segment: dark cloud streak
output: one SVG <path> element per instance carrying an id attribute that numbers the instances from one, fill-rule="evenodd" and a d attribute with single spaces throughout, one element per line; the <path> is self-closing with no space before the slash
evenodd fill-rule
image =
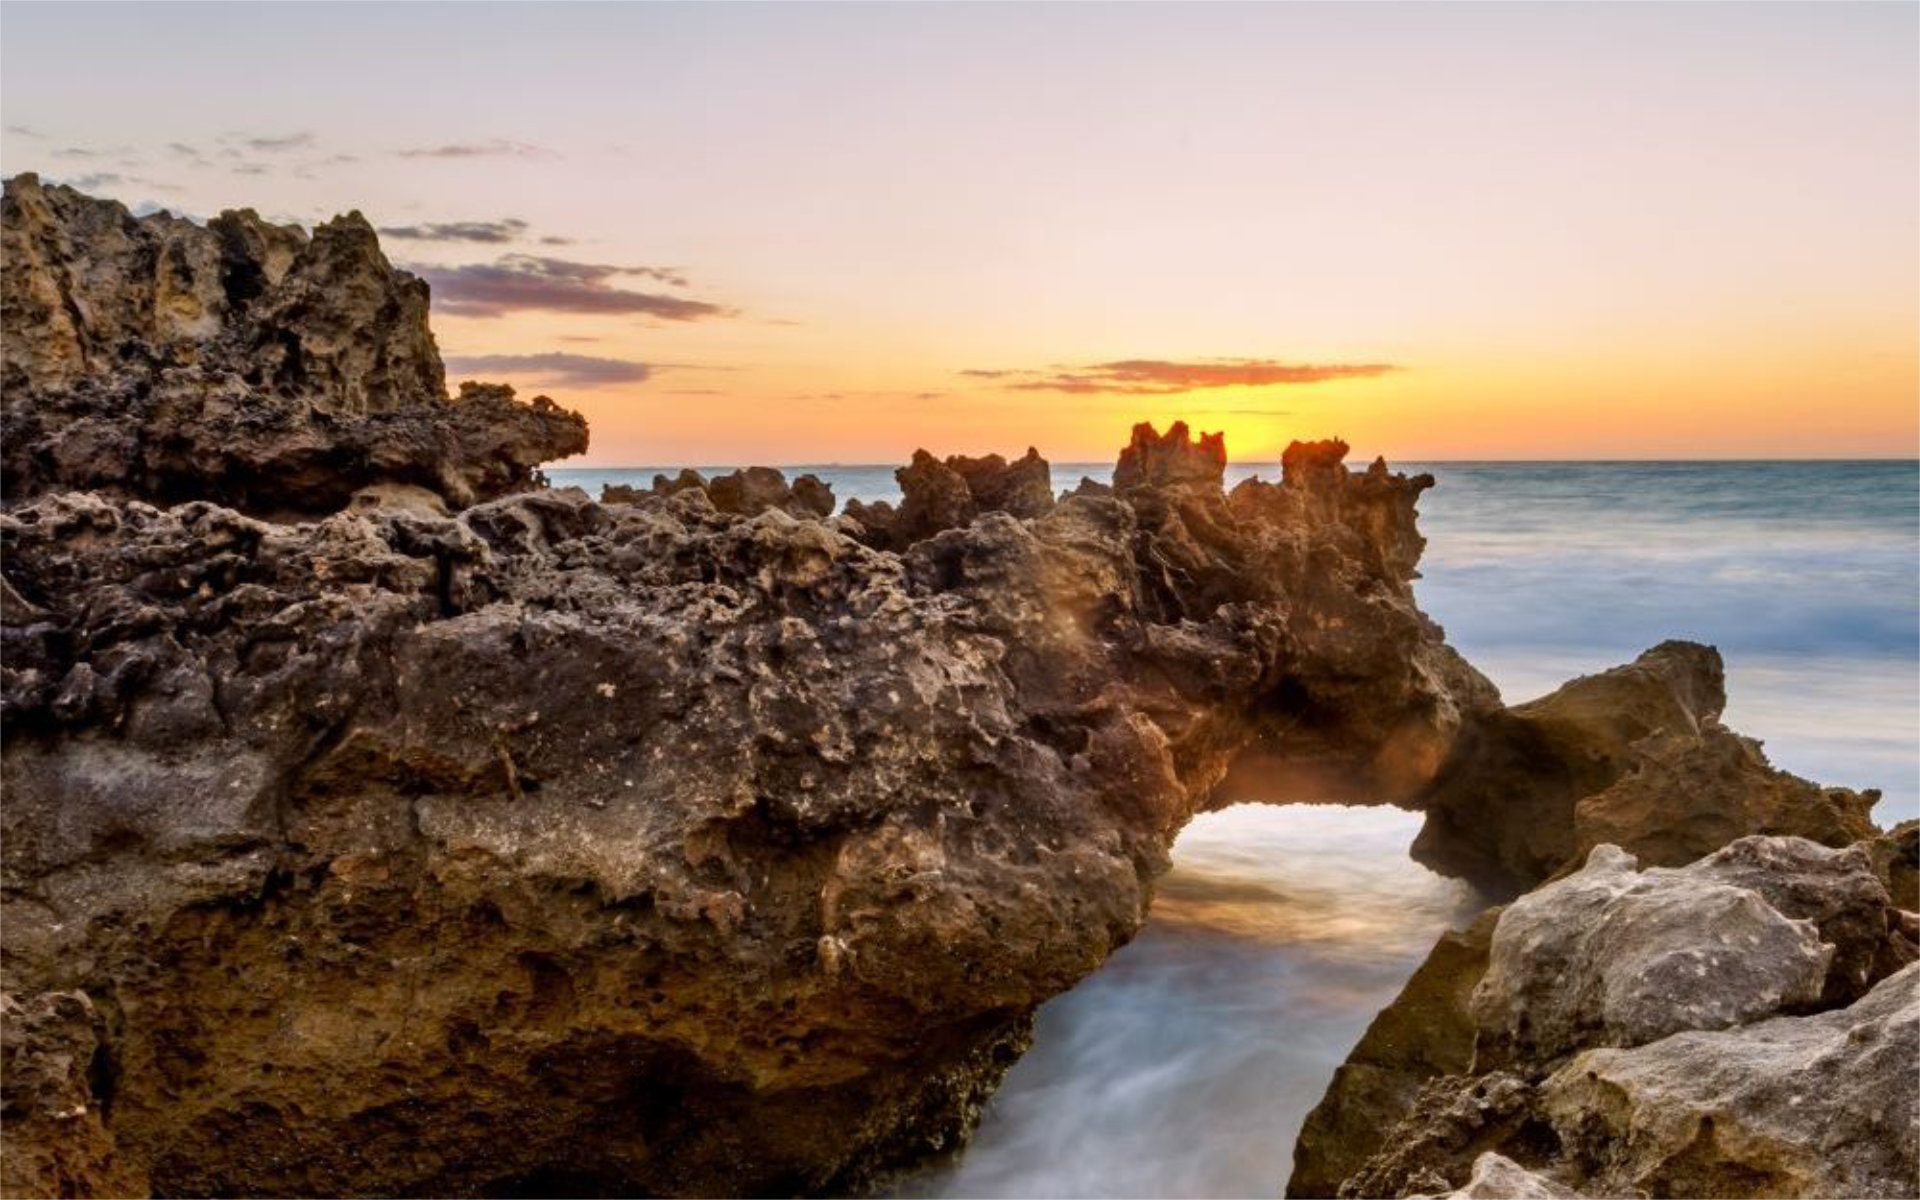
<path id="1" fill-rule="evenodd" d="M 534 310 L 585 314 L 649 316 L 670 322 L 733 315 L 732 310 L 702 300 L 619 289 L 611 282 L 620 276 L 651 279 L 681 288 L 688 282 L 676 269 L 651 267 L 624 267 L 510 253 L 491 263 L 448 267 L 416 266 L 411 268 L 433 287 L 435 308 L 444 314 L 474 317 L 499 317 L 512 312 Z"/>
<path id="2" fill-rule="evenodd" d="M 433 242 L 458 242 L 492 244 L 506 244 L 520 239 L 528 230 L 528 222 L 515 218 L 505 218 L 495 221 L 468 221 L 380 227 L 378 231 L 381 236 L 394 239 Z"/>
<path id="3" fill-rule="evenodd" d="M 448 372 L 464 376 L 506 375 L 532 379 L 548 385 L 587 388 L 645 382 L 653 373 L 646 364 L 634 361 L 556 352 L 533 354 L 496 354 L 446 357 L 445 362 Z"/>

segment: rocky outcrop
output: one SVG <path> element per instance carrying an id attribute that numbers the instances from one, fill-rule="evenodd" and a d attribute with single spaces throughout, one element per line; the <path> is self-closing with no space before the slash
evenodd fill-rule
<path id="1" fill-rule="evenodd" d="M 717 512 L 751 517 L 774 508 L 798 517 L 824 518 L 832 513 L 835 504 L 831 487 L 812 474 L 801 474 L 789 485 L 782 471 L 764 467 L 749 467 L 709 481 L 695 471 L 685 468 L 672 478 L 657 473 L 647 491 L 628 485 L 610 484 L 602 487 L 602 503 L 634 504 L 648 497 L 664 497 L 686 492 L 700 492 Z"/>
<path id="2" fill-rule="evenodd" d="M 0 321 L 6 332 L 0 381 L 0 449 L 9 504 L 70 487 L 167 504 L 204 498 L 259 515 L 313 515 L 336 511 L 362 488 L 393 483 L 431 490 L 455 507 L 530 487 L 537 464 L 586 449 L 585 421 L 543 398 L 520 404 L 506 387 L 467 385 L 451 400 L 428 322 L 428 286 L 387 263 L 371 227 L 357 212 L 305 231 L 264 222 L 250 210 L 226 212 L 204 226 L 163 213 L 136 219 L 122 206 L 24 175 L 8 180 L 0 207 Z"/>
<path id="3" fill-rule="evenodd" d="M 1871 835 L 1865 795 L 1824 790 L 1771 770 L 1755 746 L 1721 729 L 1718 656 L 1682 643 L 1510 710 L 1413 603 L 1422 477 L 1346 469 L 1340 441 L 1290 446 L 1280 479 L 1223 490 L 1224 443 L 1138 426 L 1113 478 L 1055 500 L 1045 460 L 917 456 L 900 474 L 902 505 L 834 505 L 824 483 L 760 468 L 587 495 L 541 487 L 535 464 L 586 445 L 579 417 L 479 384 L 446 398 L 419 282 L 391 269 L 357 216 L 306 234 L 235 212 L 202 226 L 125 211 L 22 176 L 5 198 L 5 511 L 0 513 L 0 993 L 5 1121 L 0 1183 L 9 1194 L 763 1194 L 858 1190 L 961 1144 L 1045 1001 L 1086 975 L 1139 929 L 1174 835 L 1196 811 L 1242 800 L 1392 802 L 1428 808 L 1429 860 L 1513 889 L 1564 876 L 1443 946 L 1372 1029 L 1303 1138 L 1301 1178 L 1352 1194 L 1724 1188 L 1755 1179 L 1810 1193 L 1879 1188 L 1913 1163 L 1910 1110 L 1870 1104 L 1910 1026 L 1914 921 L 1887 899 L 1914 878 L 1911 829 L 1840 851 L 1795 838 L 1720 842 L 1756 826 L 1838 845 Z M 1878 1148 L 1834 1154 L 1830 1171 L 1779 1147 L 1800 1136 L 1783 1064 L 1800 1064 L 1832 1092 L 1808 1113 Z M 1744 1065 L 1682 1079 L 1706 1049 Z"/>
<path id="4" fill-rule="evenodd" d="M 80 993 L 101 1017 L 89 1086 L 115 1163 L 165 1193 L 778 1192 L 848 1190 L 960 1142 L 1043 1002 L 1088 973 L 1138 928 L 1177 829 L 1251 779 L 1264 799 L 1408 800 L 1425 787 L 1460 725 L 1498 702 L 1412 602 L 1415 480 L 1326 468 L 1335 450 L 1313 451 L 1279 483 L 1222 494 L 1213 443 L 1142 432 L 1158 464 L 1121 494 L 1042 501 L 1043 460 L 919 459 L 886 550 L 859 519 L 821 520 L 818 495 L 771 472 L 673 482 L 602 505 L 572 491 L 536 491 L 439 510 L 392 473 L 331 516 L 287 526 L 199 499 L 152 505 L 137 488 L 43 491 L 0 516 L 5 583 L 5 984 L 25 1004 Z M 966 505 L 940 509 L 941 481 L 957 481 Z M 262 483 L 245 507 L 280 507 Z"/>
<path id="5" fill-rule="evenodd" d="M 1402 1196 L 1468 1187 L 1489 1152 L 1506 1157 L 1548 1184 L 1582 1195 L 1911 1196 L 1919 1170 L 1910 1072 L 1920 1053 L 1920 979 L 1907 923 L 1878 880 L 1867 844 L 1835 851 L 1798 838 L 1749 837 L 1687 867 L 1638 869 L 1631 856 L 1611 845 L 1595 849 L 1584 869 L 1527 894 L 1500 913 L 1470 1009 L 1476 1038 L 1470 1068 L 1424 1082 L 1401 1120 L 1338 1188 L 1341 1196 Z"/>
<path id="6" fill-rule="evenodd" d="M 1845 846 L 1878 832 L 1868 816 L 1880 793 L 1821 787 L 1770 766 L 1757 742 L 1732 733 L 1718 722 L 1725 703 L 1723 666 L 1716 650 L 1691 643 L 1667 641 L 1628 665 L 1570 682 L 1544 698 L 1491 713 L 1467 727 L 1430 791 L 1416 802 L 1427 816 L 1413 855 L 1437 870 L 1466 878 L 1494 896 L 1511 896 L 1578 864 L 1599 844 L 1616 844 L 1649 863 L 1677 866 L 1692 861 L 1743 835 L 1762 833 L 1805 837 L 1829 846 Z"/>
<path id="7" fill-rule="evenodd" d="M 983 457 L 950 456 L 943 462 L 924 450 L 916 452 L 910 464 L 894 473 L 903 497 L 898 509 L 888 502 L 849 501 L 845 511 L 853 535 L 878 548 L 901 549 L 946 530 L 964 527 L 982 514 L 998 512 L 1019 518 L 1038 518 L 1054 507 L 1049 465 L 1031 446 L 1023 457 L 1011 463 L 997 453 Z"/>

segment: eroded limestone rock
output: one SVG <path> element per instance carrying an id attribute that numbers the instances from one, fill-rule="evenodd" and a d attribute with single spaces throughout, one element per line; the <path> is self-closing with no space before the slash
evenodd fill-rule
<path id="1" fill-rule="evenodd" d="M 204 227 L 163 213 L 136 219 L 123 206 L 22 175 L 7 181 L 0 209 L 0 321 L 6 332 L 0 388 L 0 452 L 9 504 L 63 488 L 86 488 L 163 504 L 204 498 L 263 515 L 309 516 L 336 511 L 362 488 L 387 483 L 429 489 L 456 507 L 533 486 L 536 465 L 586 449 L 586 423 L 543 397 L 521 404 L 507 387 L 467 385 L 451 400 L 429 326 L 427 285 L 386 262 L 371 226 L 355 212 L 305 232 L 264 222 L 250 210 L 226 212 Z"/>
<path id="2" fill-rule="evenodd" d="M 289 1194 L 634 1190 L 657 1194 L 846 1191 L 960 1141 L 1024 1038 L 1033 1008 L 1084 976 L 1137 930 L 1177 829 L 1220 796 L 1241 755 L 1302 765 L 1297 793 L 1278 774 L 1267 797 L 1409 798 L 1460 722 L 1494 704 L 1492 689 L 1443 645 L 1352 496 L 1408 484 L 1327 473 L 1296 503 L 1240 505 L 1191 484 L 1055 503 L 1036 518 L 991 511 L 894 552 L 875 550 L 814 516 L 722 512 L 707 485 L 599 505 L 573 489 L 514 494 L 441 517 L 403 503 L 370 504 L 290 527 L 198 501 L 171 506 L 61 490 L 0 514 L 4 578 L 5 985 L 25 998 L 82 991 L 115 1015 L 103 1045 L 115 1153 L 164 1192 Z"/>

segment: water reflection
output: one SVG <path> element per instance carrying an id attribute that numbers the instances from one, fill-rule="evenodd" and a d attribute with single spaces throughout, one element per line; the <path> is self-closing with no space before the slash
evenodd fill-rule
<path id="1" fill-rule="evenodd" d="M 917 1181 L 902 1194 L 928 1197 L 1275 1196 L 1284 1186 L 1299 1125 L 1375 1012 L 1393 996 L 1443 928 L 1469 921 L 1481 903 L 1464 886 L 1429 873 L 1406 857 L 1420 817 L 1394 810 L 1247 806 L 1201 817 L 1182 835 L 1148 927 L 1097 974 L 1041 1010 L 1033 1049 L 1010 1073 L 963 1160 Z"/>

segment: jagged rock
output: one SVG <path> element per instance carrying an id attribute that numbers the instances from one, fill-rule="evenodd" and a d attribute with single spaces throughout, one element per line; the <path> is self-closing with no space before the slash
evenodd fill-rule
<path id="1" fill-rule="evenodd" d="M 903 497 L 898 508 L 887 502 L 849 501 L 844 513 L 856 524 L 860 538 L 876 547 L 900 550 L 948 529 L 962 528 L 982 514 L 998 512 L 1021 518 L 1040 517 L 1053 507 L 1049 465 L 1031 446 L 1023 457 L 1010 464 L 998 453 L 979 458 L 951 456 L 941 461 L 925 450 L 916 450 L 911 463 L 895 472 Z"/>
<path id="2" fill-rule="evenodd" d="M 206 498 L 258 514 L 306 516 L 336 511 L 368 485 L 395 484 L 432 489 L 454 506 L 531 487 L 536 465 L 586 448 L 585 421 L 544 398 L 518 404 L 509 388 L 468 385 L 451 401 L 431 332 L 426 284 L 388 265 L 370 225 L 356 212 L 304 232 L 263 223 L 252 211 L 226 212 L 205 227 L 162 213 L 135 219 L 120 205 L 22 175 L 7 181 L 0 209 L 0 326 L 4 326 L 4 395 L 0 397 L 0 450 L 11 504 L 60 488 L 89 488 L 160 503 Z"/>
<path id="3" fill-rule="evenodd" d="M 1406 1119 L 1384 1132 L 1378 1151 L 1340 1185 L 1337 1195 L 1342 1198 L 1407 1197 L 1423 1193 L 1446 1193 L 1467 1185 L 1472 1164 L 1494 1150 L 1534 1164 L 1552 1151 L 1552 1134 L 1538 1111 L 1537 1087 L 1519 1075 L 1497 1070 L 1473 1076 L 1440 1076 L 1421 1086 Z"/>
<path id="4" fill-rule="evenodd" d="M 1054 506 L 1049 464 L 1030 446 L 1024 456 L 1010 464 L 998 453 L 979 458 L 960 456 L 948 457 L 945 465 L 963 480 L 979 512 L 1004 512 L 1019 518 L 1040 517 Z"/>
<path id="5" fill-rule="evenodd" d="M 1880 793 L 1821 787 L 1770 766 L 1756 743 L 1725 730 L 1717 721 L 1725 703 L 1723 667 L 1717 650 L 1699 644 L 1669 641 L 1643 654 L 1631 664 L 1570 682 L 1549 696 L 1480 717 L 1463 733 L 1429 793 L 1416 803 L 1427 813 L 1413 856 L 1435 869 L 1466 878 L 1494 896 L 1510 896 L 1579 864 L 1597 844 L 1616 844 L 1654 864 L 1682 866 L 1747 833 L 1790 834 L 1841 847 L 1876 832 L 1867 814 Z"/>
<path id="6" fill-rule="evenodd" d="M 1323 1099 L 1306 1117 L 1294 1149 L 1294 1169 L 1285 1189 L 1288 1197 L 1329 1197 L 1379 1149 L 1390 1131 L 1409 1114 L 1422 1085 L 1440 1075 L 1466 1075 L 1473 1065 L 1476 1029 L 1470 1009 L 1472 993 L 1485 972 L 1497 908 L 1484 914 L 1465 930 L 1445 932 L 1394 1000 L 1379 1013 L 1334 1076 Z"/>
<path id="7" fill-rule="evenodd" d="M 387 503 L 286 527 L 197 501 L 171 506 L 59 491 L 0 514 L 6 731 L 0 769 L 7 987 L 26 998 L 78 990 L 112 1003 L 109 1136 L 162 1193 L 777 1192 L 851 1190 L 962 1139 L 1044 1001 L 1084 976 L 1137 930 L 1174 834 L 1195 810 L 1217 803 L 1241 754 L 1280 766 L 1266 798 L 1406 799 L 1425 786 L 1407 744 L 1439 746 L 1495 696 L 1450 650 L 1359 526 L 1238 508 L 1190 484 L 1061 502 L 1036 519 L 991 512 L 890 553 L 867 548 L 828 521 L 722 512 L 703 487 L 600 505 L 575 490 L 530 491 L 439 518 Z"/>
<path id="8" fill-rule="evenodd" d="M 790 486 L 781 470 L 764 467 L 750 467 L 708 481 L 695 471 L 683 468 L 674 478 L 656 474 L 648 491 L 621 484 L 602 485 L 602 504 L 635 504 L 647 499 L 698 493 L 718 512 L 751 517 L 774 508 L 798 517 L 825 518 L 832 512 L 835 503 L 830 486 L 809 473 L 798 476 Z"/>
<path id="9" fill-rule="evenodd" d="M 1581 1055 L 1544 1083 L 1544 1108 L 1563 1144 L 1563 1157 L 1587 1170 L 1585 1188 L 1599 1195 L 1909 1197 L 1920 1189 L 1920 1112 L 1916 1112 L 1915 1068 L 1920 1061 L 1920 964 L 1889 977 L 1850 1007 L 1805 1017 L 1784 1016 L 1726 1032 L 1686 1032 L 1637 1049 L 1598 1049 Z"/>
<path id="10" fill-rule="evenodd" d="M 1113 488 L 1123 493 L 1138 488 L 1169 488 L 1193 485 L 1210 492 L 1220 489 L 1227 458 L 1223 434 L 1205 434 L 1196 443 L 1185 421 L 1171 424 L 1164 435 L 1158 434 L 1152 425 L 1144 423 L 1134 426 L 1130 444 L 1122 451 L 1113 476 Z"/>
<path id="11" fill-rule="evenodd" d="M 1920 912 L 1920 818 L 1899 823 L 1891 831 L 1874 837 L 1869 844 L 1876 871 L 1896 905 L 1909 914 Z"/>

